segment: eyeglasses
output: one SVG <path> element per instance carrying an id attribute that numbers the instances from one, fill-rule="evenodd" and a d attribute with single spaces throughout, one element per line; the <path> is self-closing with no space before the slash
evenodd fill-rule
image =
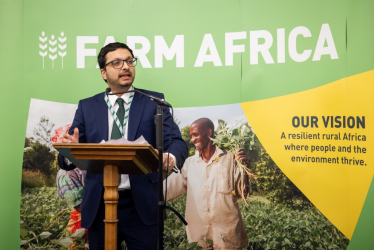
<path id="1" fill-rule="evenodd" d="M 110 64 L 114 65 L 113 66 L 113 68 L 118 69 L 122 68 L 124 66 L 124 62 L 126 62 L 129 68 L 130 67 L 135 67 L 137 63 L 137 58 L 133 58 L 131 59 L 123 60 L 117 59 L 110 62 L 105 65 L 106 66 Z"/>

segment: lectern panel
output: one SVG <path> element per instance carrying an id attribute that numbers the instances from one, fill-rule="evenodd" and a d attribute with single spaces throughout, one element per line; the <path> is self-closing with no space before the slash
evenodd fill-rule
<path id="1" fill-rule="evenodd" d="M 52 144 L 59 152 L 76 166 L 82 170 L 89 170 L 96 174 L 102 174 L 104 165 L 111 165 L 118 166 L 119 172 L 121 174 L 147 174 L 157 170 L 158 162 L 158 155 L 152 146 L 148 144 L 144 145 L 134 144 L 104 144 L 82 143 L 69 143 L 67 144 L 61 143 Z"/>

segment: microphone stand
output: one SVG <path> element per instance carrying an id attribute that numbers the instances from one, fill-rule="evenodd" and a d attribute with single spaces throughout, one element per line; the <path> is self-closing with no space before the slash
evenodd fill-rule
<path id="1" fill-rule="evenodd" d="M 156 129 L 156 147 L 159 153 L 158 158 L 158 169 L 159 173 L 158 192 L 158 221 L 159 225 L 158 240 L 158 250 L 164 249 L 163 243 L 164 241 L 164 214 L 166 209 L 168 209 L 174 213 L 186 226 L 188 224 L 183 217 L 173 208 L 169 206 L 167 206 L 163 196 L 163 158 L 164 148 L 163 117 L 163 106 L 171 107 L 171 105 L 162 99 L 146 94 L 145 94 L 140 91 L 136 90 L 114 93 L 108 94 L 112 91 L 108 87 L 106 90 L 106 95 L 112 95 L 121 94 L 131 92 L 137 92 L 146 96 L 153 100 L 157 105 L 157 113 L 154 117 L 154 121 Z"/>

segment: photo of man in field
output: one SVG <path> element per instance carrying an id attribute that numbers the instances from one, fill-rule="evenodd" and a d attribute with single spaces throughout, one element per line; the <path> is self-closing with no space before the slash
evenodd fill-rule
<path id="1" fill-rule="evenodd" d="M 230 152 L 217 147 L 210 138 L 214 135 L 214 124 L 209 118 L 200 118 L 192 123 L 190 127 L 191 142 L 195 145 L 196 149 L 195 155 L 189 157 L 186 161 L 180 173 L 174 173 L 170 175 L 167 181 L 167 201 L 178 197 L 183 194 L 187 193 L 186 209 L 185 216 L 188 226 L 186 227 L 188 242 L 197 242 L 206 249 L 240 249 L 245 248 L 248 244 L 247 234 L 237 201 L 237 195 L 243 191 L 241 173 L 237 167 L 234 154 Z M 243 149 L 238 149 L 236 158 L 244 164 L 249 164 L 249 157 L 245 154 Z M 248 186 L 248 178 L 243 178 L 246 182 L 246 186 Z"/>
<path id="2" fill-rule="evenodd" d="M 188 228 L 171 211 L 167 210 L 167 217 L 165 221 L 164 242 L 165 249 L 189 249 L 200 250 L 204 248 L 225 249 L 236 249 L 240 246 L 245 246 L 239 249 L 257 250 L 272 249 L 282 250 L 325 249 L 342 250 L 346 249 L 349 241 L 303 194 L 287 177 L 272 159 L 262 144 L 246 118 L 239 103 L 218 106 L 175 108 L 175 120 L 181 129 L 181 134 L 188 147 L 189 157 L 181 173 L 171 174 L 167 180 L 167 205 L 178 211 L 188 222 Z M 24 151 L 20 208 L 20 237 L 21 249 L 68 249 L 73 243 L 75 248 L 85 249 L 85 229 L 77 229 L 75 233 L 69 231 L 72 207 L 57 195 L 56 177 L 58 170 L 56 153 L 51 146 L 51 142 L 57 142 L 60 129 L 73 120 L 77 105 L 33 99 L 30 104 Z M 207 115 L 214 125 L 210 127 L 213 132 L 211 137 L 210 130 L 199 125 L 196 121 Z M 243 151 L 250 157 L 250 163 L 238 161 Z M 250 169 L 249 186 L 251 191 L 249 196 L 247 180 L 242 180 L 248 173 L 245 168 Z M 175 177 L 180 183 L 171 183 Z M 232 230 L 238 230 L 238 233 L 232 234 Z"/>

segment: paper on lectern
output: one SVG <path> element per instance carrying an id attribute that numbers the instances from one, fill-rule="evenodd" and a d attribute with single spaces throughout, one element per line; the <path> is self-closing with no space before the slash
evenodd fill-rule
<path id="1" fill-rule="evenodd" d="M 142 135 L 137 140 L 133 141 L 130 141 L 124 138 L 108 140 L 108 141 L 103 140 L 99 143 L 112 144 L 145 144 L 143 145 L 149 144 Z"/>

